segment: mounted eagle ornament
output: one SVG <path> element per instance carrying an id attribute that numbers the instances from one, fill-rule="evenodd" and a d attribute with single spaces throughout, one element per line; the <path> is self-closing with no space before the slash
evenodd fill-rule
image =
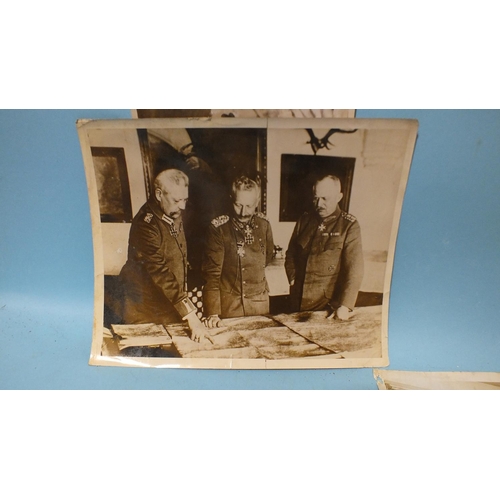
<path id="1" fill-rule="evenodd" d="M 333 146 L 329 139 L 333 134 L 338 133 L 343 133 L 350 134 L 355 132 L 359 129 L 350 130 L 336 129 L 330 129 L 324 137 L 320 139 L 316 137 L 312 129 L 306 129 L 311 141 L 307 141 L 307 144 L 310 144 L 313 151 L 314 155 L 316 155 L 317 151 L 324 148 L 328 150 L 331 149 L 327 146 Z"/>

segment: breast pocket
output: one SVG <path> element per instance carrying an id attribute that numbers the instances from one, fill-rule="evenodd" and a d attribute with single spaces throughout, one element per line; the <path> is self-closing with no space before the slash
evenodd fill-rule
<path id="1" fill-rule="evenodd" d="M 344 243 L 344 238 L 336 236 L 328 238 L 324 245 L 324 251 L 342 250 Z"/>
<path id="2" fill-rule="evenodd" d="M 314 262 L 314 268 L 310 270 L 319 276 L 331 276 L 338 273 L 338 268 L 341 254 L 342 250 L 342 247 L 336 247 L 338 248 L 326 249 L 315 257 Z"/>

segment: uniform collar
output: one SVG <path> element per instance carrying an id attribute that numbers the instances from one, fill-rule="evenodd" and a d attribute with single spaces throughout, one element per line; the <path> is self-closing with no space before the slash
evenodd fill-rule
<path id="1" fill-rule="evenodd" d="M 165 222 L 171 226 L 171 225 L 175 224 L 175 220 L 165 214 L 164 213 L 156 201 L 152 196 L 148 201 L 147 203 L 150 210 L 154 215 Z"/>
<path id="2" fill-rule="evenodd" d="M 241 222 L 233 215 L 231 218 L 235 227 L 238 229 L 243 230 L 248 226 L 252 228 L 253 230 L 255 223 L 255 215 L 252 215 L 251 219 L 246 223 Z"/>
<path id="3" fill-rule="evenodd" d="M 161 218 L 162 218 L 162 220 L 166 222 L 170 225 L 173 225 L 175 220 L 169 217 L 165 214 L 163 214 Z"/>

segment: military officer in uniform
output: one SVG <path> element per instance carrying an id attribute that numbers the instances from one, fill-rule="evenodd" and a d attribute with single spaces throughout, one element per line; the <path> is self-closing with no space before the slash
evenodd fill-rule
<path id="1" fill-rule="evenodd" d="M 187 250 L 182 218 L 182 213 L 185 208 L 188 197 L 189 178 L 182 172 L 176 169 L 169 169 L 160 173 L 156 178 L 154 184 L 154 193 L 133 219 L 129 236 L 128 259 L 121 271 L 120 276 L 124 289 L 124 306 L 123 313 L 124 321 L 129 324 L 146 323 L 168 324 L 188 320 L 192 340 L 201 341 L 208 333 L 196 314 L 196 308 L 187 296 Z"/>
<path id="2" fill-rule="evenodd" d="M 265 275 L 265 269 L 273 257 L 274 245 L 270 223 L 264 215 L 256 212 L 260 199 L 261 178 L 257 175 L 252 177 L 240 176 L 232 184 L 232 214 L 215 218 L 210 225 L 203 260 L 202 271 L 205 284 L 203 291 L 203 305 L 206 318 L 205 323 L 209 328 L 221 326 L 221 318 L 269 314 L 269 290 Z"/>
<path id="3" fill-rule="evenodd" d="M 338 205 L 343 196 L 340 180 L 331 174 L 316 181 L 313 188 L 314 212 L 302 214 L 295 227 L 286 254 L 285 267 L 290 286 L 290 300 L 293 311 L 308 311 L 328 309 L 330 313 L 328 317 L 346 320 L 351 317 L 362 280 L 364 267 L 360 227 L 355 217 L 341 210 Z"/>

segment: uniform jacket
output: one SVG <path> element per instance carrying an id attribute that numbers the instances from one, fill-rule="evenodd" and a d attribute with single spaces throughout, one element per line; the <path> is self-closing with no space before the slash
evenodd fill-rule
<path id="1" fill-rule="evenodd" d="M 164 215 L 157 203 L 151 198 L 139 211 L 132 221 L 129 239 L 128 259 L 121 271 L 120 276 L 124 289 L 124 308 L 123 315 L 126 323 L 170 323 L 179 321 L 186 315 L 187 291 L 186 281 L 187 271 L 186 242 L 182 222 L 177 227 L 177 235 L 175 231 L 176 227 L 173 220 Z"/>
<path id="2" fill-rule="evenodd" d="M 269 314 L 269 290 L 265 275 L 265 268 L 273 258 L 274 246 L 271 228 L 270 224 L 263 214 L 255 214 L 251 221 L 253 243 L 245 242 L 245 236 L 244 231 L 237 229 L 236 224 L 227 214 L 213 220 L 209 228 L 202 268 L 205 283 L 203 294 L 204 316 L 217 315 L 224 317 L 233 317 Z"/>
<path id="3" fill-rule="evenodd" d="M 337 208 L 334 213 L 323 220 L 315 213 L 304 213 L 298 221 L 293 232 L 286 255 L 285 268 L 289 281 L 296 280 L 290 292 L 292 310 L 320 310 L 329 305 L 337 309 L 341 304 L 353 310 L 362 280 L 364 268 L 360 227 L 355 217 Z"/>

